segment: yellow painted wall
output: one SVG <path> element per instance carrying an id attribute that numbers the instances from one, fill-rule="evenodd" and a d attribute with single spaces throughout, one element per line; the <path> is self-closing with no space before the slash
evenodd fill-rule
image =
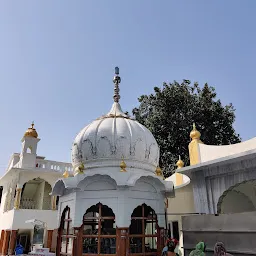
<path id="1" fill-rule="evenodd" d="M 184 215 L 187 213 L 195 213 L 194 201 L 193 194 L 193 189 L 191 184 L 190 184 L 186 186 L 175 190 L 175 198 L 169 198 L 168 201 L 168 208 L 167 213 L 169 214 L 168 217 L 168 221 L 169 223 L 173 221 L 178 221 L 179 225 L 179 229 L 180 235 L 179 244 L 181 253 L 184 255 L 184 253 L 181 247 L 183 247 L 183 242 L 182 225 L 181 219 L 182 215 L 180 214 L 184 213 Z M 175 213 L 179 213 L 176 216 Z"/>
<path id="2" fill-rule="evenodd" d="M 186 186 L 175 190 L 175 197 L 173 198 L 169 198 L 168 201 L 168 213 L 191 213 L 195 212 L 192 184 L 190 184 Z"/>

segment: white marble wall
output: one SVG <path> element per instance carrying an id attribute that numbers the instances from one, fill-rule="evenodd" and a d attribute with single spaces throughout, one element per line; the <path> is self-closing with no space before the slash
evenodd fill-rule
<path id="1" fill-rule="evenodd" d="M 63 210 L 68 205 L 71 209 L 71 216 L 74 227 L 81 227 L 83 216 L 88 208 L 99 203 L 106 205 L 112 209 L 115 215 L 116 221 L 116 225 L 119 227 L 129 227 L 131 220 L 131 214 L 136 207 L 145 203 L 147 205 L 151 207 L 155 211 L 158 216 L 158 222 L 160 227 L 165 227 L 164 210 L 164 196 L 161 192 L 145 179 L 139 180 L 134 187 L 119 187 L 104 176 L 103 179 L 93 183 L 86 183 L 86 187 L 80 188 L 82 190 L 76 191 L 66 191 L 64 195 L 60 197 L 59 206 L 59 218 L 61 215 Z"/>
<path id="2" fill-rule="evenodd" d="M 196 212 L 198 213 L 215 214 L 218 212 L 218 204 L 223 193 L 231 188 L 231 187 L 246 181 L 255 180 L 256 178 L 256 163 L 255 159 L 242 159 L 232 163 L 226 164 L 222 163 L 207 167 L 205 169 L 193 172 L 191 177 L 193 188 Z"/>

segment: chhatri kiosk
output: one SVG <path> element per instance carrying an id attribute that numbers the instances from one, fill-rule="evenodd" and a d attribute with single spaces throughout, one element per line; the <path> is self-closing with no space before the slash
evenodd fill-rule
<path id="1" fill-rule="evenodd" d="M 59 202 L 59 224 L 57 248 L 57 255 L 74 255 L 78 256 L 99 255 L 114 255 L 118 256 L 131 255 L 143 255 L 160 256 L 165 237 L 165 199 L 173 195 L 173 182 L 163 180 L 162 172 L 158 165 L 159 159 L 159 148 L 155 139 L 149 130 L 123 112 L 119 103 L 119 85 L 121 81 L 118 68 L 116 68 L 114 79 L 114 102 L 109 113 L 97 119 L 80 131 L 76 137 L 72 149 L 72 162 L 74 170 L 74 176 L 61 179 L 56 182 L 53 188 L 52 194 L 60 197 Z"/>

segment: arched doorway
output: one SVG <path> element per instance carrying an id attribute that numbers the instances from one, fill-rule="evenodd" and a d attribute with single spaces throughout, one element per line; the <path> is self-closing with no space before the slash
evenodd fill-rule
<path id="1" fill-rule="evenodd" d="M 135 208 L 131 216 L 131 224 L 129 228 L 129 241 L 128 239 L 129 247 L 129 253 L 134 256 L 141 255 L 145 255 L 158 256 L 158 244 L 157 240 L 159 237 L 159 229 L 157 220 L 157 216 L 154 210 L 149 206 L 144 204 Z"/>
<path id="2" fill-rule="evenodd" d="M 86 212 L 83 218 L 83 223 L 80 229 L 81 243 L 78 244 L 78 250 L 82 250 L 82 256 L 89 255 L 116 255 L 116 234 L 115 215 L 112 210 L 112 209 L 105 205 L 99 203 L 90 207 Z"/>
<path id="3" fill-rule="evenodd" d="M 57 250 L 57 254 L 58 256 L 63 255 L 69 256 L 74 255 L 74 238 L 75 238 L 74 234 L 74 230 L 72 224 L 72 220 L 70 217 L 70 208 L 67 206 L 63 211 L 61 217 L 60 227 L 59 227 L 58 231 Z"/>
<path id="4" fill-rule="evenodd" d="M 217 206 L 217 212 L 220 214 L 238 213 L 256 211 L 256 180 L 253 180 L 249 181 L 245 181 L 241 183 L 239 183 L 231 187 L 223 193 L 221 197 L 219 198 Z"/>

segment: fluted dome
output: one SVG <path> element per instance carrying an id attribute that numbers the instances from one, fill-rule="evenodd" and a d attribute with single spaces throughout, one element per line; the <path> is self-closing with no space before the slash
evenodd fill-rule
<path id="1" fill-rule="evenodd" d="M 78 167 L 83 162 L 85 169 L 96 167 L 111 166 L 120 168 L 120 162 L 124 160 L 128 168 L 138 168 L 155 172 L 159 159 L 159 148 L 156 141 L 151 132 L 137 121 L 130 118 L 125 114 L 123 112 L 119 103 L 114 101 L 111 111 L 106 115 L 94 121 L 79 132 L 74 141 L 72 149 L 72 161 L 74 168 Z"/>

